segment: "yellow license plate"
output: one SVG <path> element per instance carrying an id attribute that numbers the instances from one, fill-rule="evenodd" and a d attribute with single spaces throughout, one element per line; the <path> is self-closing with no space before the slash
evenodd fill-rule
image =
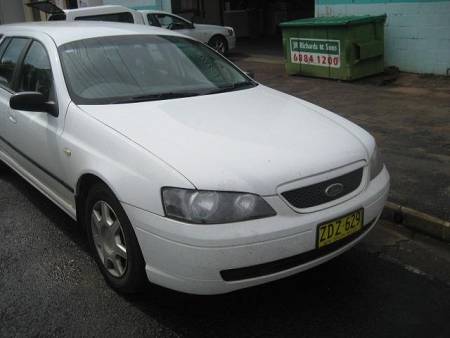
<path id="1" fill-rule="evenodd" d="M 317 247 L 320 248 L 329 245 L 347 237 L 361 230 L 363 226 L 363 209 L 361 209 L 339 218 L 319 225 L 317 229 Z"/>

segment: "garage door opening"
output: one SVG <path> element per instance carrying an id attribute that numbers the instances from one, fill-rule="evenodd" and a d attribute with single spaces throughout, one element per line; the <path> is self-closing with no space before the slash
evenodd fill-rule
<path id="1" fill-rule="evenodd" d="M 172 11 L 198 23 L 214 24 L 230 26 L 234 28 L 238 38 L 276 37 L 280 35 L 279 23 L 294 19 L 314 17 L 314 0 L 172 0 Z"/>
<path id="2" fill-rule="evenodd" d="M 280 34 L 279 24 L 282 22 L 295 19 L 314 17 L 314 0 L 291 0 L 287 1 L 271 0 L 256 1 L 246 0 L 232 0 L 228 1 L 224 1 L 224 5 L 223 20 L 225 25 L 234 27 L 238 37 L 246 37 L 275 36 Z"/>

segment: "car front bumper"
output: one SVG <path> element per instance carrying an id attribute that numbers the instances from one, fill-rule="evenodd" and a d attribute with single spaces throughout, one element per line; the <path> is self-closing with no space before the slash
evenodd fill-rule
<path id="1" fill-rule="evenodd" d="M 264 197 L 277 212 L 276 216 L 268 218 L 243 222 L 217 225 L 196 225 L 179 222 L 124 204 L 123 205 L 133 225 L 145 259 L 148 279 L 153 283 L 179 291 L 194 294 L 220 294 L 280 279 L 311 268 L 327 261 L 341 254 L 356 244 L 374 227 L 380 216 L 388 195 L 390 177 L 385 167 L 380 174 L 370 182 L 364 190 L 354 198 L 333 207 L 309 214 L 298 214 L 277 196 Z M 320 252 L 316 247 L 316 233 L 317 225 L 344 215 L 364 207 L 364 230 L 357 236 L 330 252 Z"/>
<path id="2" fill-rule="evenodd" d="M 230 36 L 228 36 L 226 37 L 228 45 L 228 50 L 234 49 L 236 46 L 236 36 L 234 35 Z"/>

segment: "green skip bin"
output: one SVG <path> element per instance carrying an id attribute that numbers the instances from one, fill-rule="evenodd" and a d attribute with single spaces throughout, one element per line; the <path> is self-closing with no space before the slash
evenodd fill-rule
<path id="1" fill-rule="evenodd" d="M 309 76 L 345 80 L 352 80 L 383 72 L 384 68 L 384 26 L 386 15 L 379 16 L 357 16 L 335 17 L 323 17 L 297 20 L 286 22 L 280 24 L 283 32 L 283 43 L 286 62 L 286 70 L 289 75 L 299 74 Z"/>

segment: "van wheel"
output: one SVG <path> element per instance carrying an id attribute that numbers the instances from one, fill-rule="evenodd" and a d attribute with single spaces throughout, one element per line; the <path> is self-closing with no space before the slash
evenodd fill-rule
<path id="1" fill-rule="evenodd" d="M 145 263 L 135 233 L 127 216 L 120 203 L 109 188 L 102 184 L 95 184 L 88 193 L 84 210 L 84 221 L 91 251 L 107 283 L 114 289 L 120 292 L 129 293 L 135 293 L 140 291 L 146 282 Z"/>
<path id="2" fill-rule="evenodd" d="M 214 36 L 213 36 L 207 44 L 221 54 L 224 55 L 227 53 L 228 49 L 228 45 L 227 41 L 223 36 L 218 35 Z"/>

